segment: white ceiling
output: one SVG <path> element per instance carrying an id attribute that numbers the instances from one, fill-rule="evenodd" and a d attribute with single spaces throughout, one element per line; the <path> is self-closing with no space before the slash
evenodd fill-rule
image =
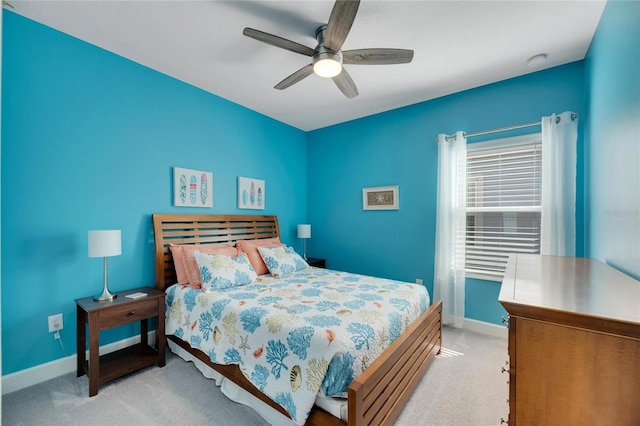
<path id="1" fill-rule="evenodd" d="M 589 46 L 606 2 L 600 1 L 387 1 L 363 0 L 342 50 L 377 47 L 413 49 L 415 53 L 413 63 L 400 65 L 346 65 L 360 92 L 358 97 L 348 100 L 331 80 L 312 75 L 283 91 L 272 89 L 282 79 L 310 62 L 308 57 L 262 43 L 242 35 L 243 27 L 253 27 L 315 48 L 315 29 L 328 21 L 333 1 L 60 1 L 7 0 L 6 8 L 29 18 L 295 127 L 307 131 L 439 97 L 490 83 L 583 59 Z M 540 68 L 527 67 L 528 57 L 545 52 L 549 58 Z"/>

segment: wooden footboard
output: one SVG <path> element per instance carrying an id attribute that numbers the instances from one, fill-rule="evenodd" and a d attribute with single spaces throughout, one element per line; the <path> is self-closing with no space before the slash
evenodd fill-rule
<path id="1" fill-rule="evenodd" d="M 348 426 L 383 425 L 392 425 L 397 418 L 432 361 L 441 348 L 441 314 L 442 306 L 441 301 L 437 301 L 398 339 L 359 376 L 352 383 L 348 388 Z"/>

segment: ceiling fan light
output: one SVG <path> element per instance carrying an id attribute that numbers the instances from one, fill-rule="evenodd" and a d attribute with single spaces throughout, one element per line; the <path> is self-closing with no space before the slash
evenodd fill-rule
<path id="1" fill-rule="evenodd" d="M 318 46 L 318 52 L 313 57 L 313 67 L 314 73 L 321 77 L 330 78 L 334 77 L 341 73 L 342 69 L 342 56 L 340 52 L 335 52 L 325 48 L 324 46 Z"/>
<path id="2" fill-rule="evenodd" d="M 328 57 L 327 59 L 321 59 L 315 62 L 313 66 L 314 73 L 321 77 L 330 78 L 337 76 L 342 70 L 342 65 L 337 61 Z"/>

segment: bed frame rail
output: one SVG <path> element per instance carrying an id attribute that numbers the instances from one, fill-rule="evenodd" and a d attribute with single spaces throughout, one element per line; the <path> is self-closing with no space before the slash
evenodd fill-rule
<path id="1" fill-rule="evenodd" d="M 367 426 L 392 425 L 399 415 L 433 359 L 441 351 L 441 318 L 442 302 L 438 300 L 397 340 L 360 375 L 351 384 L 348 389 L 348 403 L 349 419 L 358 419 L 354 424 L 349 420 L 349 425 Z"/>

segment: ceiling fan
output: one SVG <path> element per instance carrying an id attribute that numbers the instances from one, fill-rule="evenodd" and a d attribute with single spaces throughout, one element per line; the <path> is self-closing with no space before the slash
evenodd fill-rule
<path id="1" fill-rule="evenodd" d="M 341 51 L 341 48 L 347 37 L 355 19 L 360 1 L 356 0 L 336 0 L 327 24 L 316 29 L 315 36 L 318 44 L 314 49 L 293 41 L 268 33 L 247 27 L 243 31 L 244 35 L 273 46 L 311 57 L 313 62 L 305 66 L 287 77 L 273 88 L 281 90 L 291 86 L 314 73 L 324 78 L 332 78 L 337 86 L 347 98 L 352 98 L 358 95 L 358 90 L 350 75 L 342 65 L 346 64 L 363 65 L 377 65 L 410 63 L 413 58 L 414 50 L 383 48 L 372 48 Z"/>

